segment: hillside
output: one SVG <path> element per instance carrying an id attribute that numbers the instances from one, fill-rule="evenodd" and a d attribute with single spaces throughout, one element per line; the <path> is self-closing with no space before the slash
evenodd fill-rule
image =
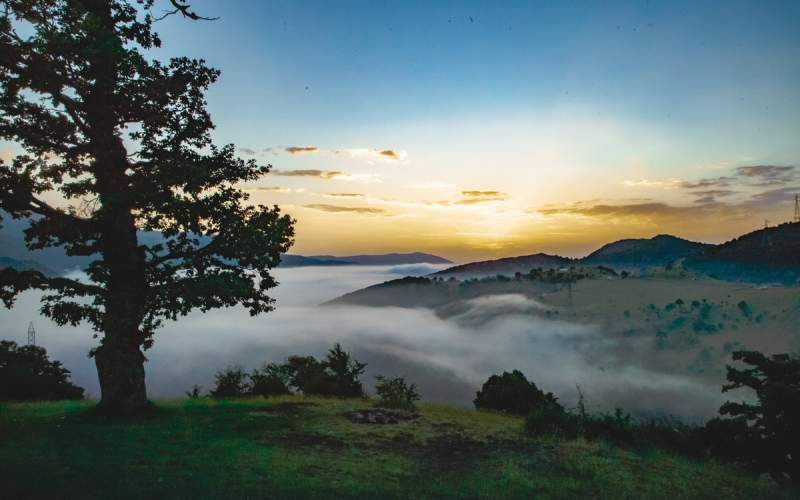
<path id="1" fill-rule="evenodd" d="M 600 265 L 634 268 L 669 265 L 681 258 L 700 253 L 711 245 L 694 242 L 669 235 L 658 235 L 649 239 L 630 239 L 620 240 L 603 246 L 577 262 L 586 265 Z"/>
<path id="2" fill-rule="evenodd" d="M 323 255 L 314 255 L 309 258 L 321 260 L 336 261 L 352 264 L 363 265 L 393 265 L 416 264 L 449 264 L 453 262 L 435 255 L 419 252 L 411 253 L 366 254 L 358 255 L 343 256 Z"/>
<path id="3" fill-rule="evenodd" d="M 330 266 L 353 265 L 353 262 L 338 260 L 324 259 L 291 254 L 285 254 L 281 256 L 280 267 L 299 267 L 322 266 Z"/>
<path id="4" fill-rule="evenodd" d="M 778 489 L 771 481 L 754 479 L 729 466 L 688 458 L 665 451 L 628 449 L 597 441 L 563 440 L 547 435 L 531 436 L 523 432 L 523 419 L 495 413 L 421 404 L 418 418 L 393 425 L 357 424 L 348 419 L 351 411 L 372 406 L 370 401 L 292 397 L 219 401 L 201 399 L 157 403 L 150 415 L 134 422 L 110 423 L 84 413 L 93 402 L 68 402 L 0 405 L 0 490 L 5 498 L 524 498 L 606 498 L 611 499 L 672 498 L 790 499 L 795 492 Z"/>
<path id="5" fill-rule="evenodd" d="M 493 260 L 473 262 L 448 268 L 433 274 L 439 276 L 472 277 L 493 276 L 499 274 L 512 275 L 517 272 L 526 273 L 535 268 L 557 268 L 574 264 L 573 260 L 561 256 L 539 253 L 531 255 L 504 258 Z"/>
<path id="6" fill-rule="evenodd" d="M 31 260 L 19 260 L 8 257 L 0 256 L 0 269 L 5 268 L 10 268 L 21 271 L 28 270 L 33 270 L 41 272 L 46 275 L 53 275 L 54 271 L 38 262 Z"/>

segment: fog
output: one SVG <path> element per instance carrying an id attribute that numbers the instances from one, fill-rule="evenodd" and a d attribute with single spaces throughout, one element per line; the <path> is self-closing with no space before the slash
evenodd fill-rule
<path id="1" fill-rule="evenodd" d="M 436 271 L 436 266 L 409 266 L 389 267 L 341 266 L 279 269 L 275 273 L 281 283 L 274 293 L 278 301 L 276 311 L 253 318 L 241 307 L 191 314 L 157 331 L 154 347 L 147 352 L 147 384 L 150 398 L 180 397 L 196 383 L 208 390 L 216 370 L 236 363 L 249 370 L 266 361 L 281 361 L 293 354 L 321 356 L 337 341 L 368 366 L 363 382 L 370 392 L 376 375 L 402 375 L 418 385 L 424 400 L 469 406 L 481 384 L 490 374 L 519 368 L 543 390 L 554 392 L 567 406 L 575 404 L 579 385 L 591 407 L 608 410 L 618 406 L 635 413 L 668 413 L 692 420 L 712 416 L 723 400 L 718 385 L 711 386 L 684 376 L 653 372 L 641 367 L 605 362 L 615 346 L 598 327 L 537 318 L 530 313 L 541 307 L 536 301 L 516 294 L 483 297 L 469 301 L 461 314 L 444 319 L 425 309 L 375 308 L 356 306 L 319 306 L 319 304 L 348 292 L 403 275 Z M 29 292 L 20 296 L 13 310 L 0 310 L 1 337 L 25 344 L 28 321 L 33 321 L 37 331 L 37 343 L 45 347 L 53 359 L 61 360 L 72 373 L 73 381 L 97 398 L 99 391 L 94 363 L 86 354 L 96 342 L 89 327 L 59 327 L 39 315 L 38 293 Z"/>

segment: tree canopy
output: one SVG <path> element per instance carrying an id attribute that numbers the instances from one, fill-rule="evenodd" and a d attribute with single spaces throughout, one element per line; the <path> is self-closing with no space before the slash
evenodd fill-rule
<path id="1" fill-rule="evenodd" d="M 0 207 L 12 217 L 31 220 L 25 236 L 29 249 L 62 246 L 69 255 L 91 257 L 86 280 L 47 276 L 35 270 L 0 269 L 0 297 L 9 308 L 19 293 L 32 288 L 44 290 L 42 312 L 59 324 L 89 323 L 103 337 L 95 353 L 104 400 L 132 397 L 140 404 L 144 401 L 143 373 L 132 367 L 144 361 L 139 348 L 150 348 L 155 330 L 167 319 L 174 319 L 194 309 L 203 310 L 241 304 L 254 315 L 272 310 L 274 301 L 267 292 L 277 284 L 270 272 L 293 242 L 293 220 L 274 206 L 252 204 L 239 185 L 267 174 L 272 167 L 236 157 L 234 145 L 216 146 L 212 141 L 213 122 L 206 108 L 205 91 L 221 74 L 203 61 L 180 56 L 163 63 L 149 57 L 162 43 L 154 28 L 153 0 L 2 0 L 0 16 L 0 138 L 16 142 L 25 152 L 9 162 L 0 162 Z M 177 15 L 200 20 L 184 1 L 172 0 Z M 148 244 L 137 237 L 138 231 L 156 231 L 163 236 Z"/>

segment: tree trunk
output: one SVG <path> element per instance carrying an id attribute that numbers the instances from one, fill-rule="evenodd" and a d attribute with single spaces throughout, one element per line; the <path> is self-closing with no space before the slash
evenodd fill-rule
<path id="1" fill-rule="evenodd" d="M 147 402 L 145 383 L 144 356 L 137 344 L 127 344 L 115 345 L 107 343 L 96 350 L 95 359 L 101 390 L 101 400 L 98 407 L 102 413 L 118 416 L 130 415 L 139 412 L 146 406 Z"/>

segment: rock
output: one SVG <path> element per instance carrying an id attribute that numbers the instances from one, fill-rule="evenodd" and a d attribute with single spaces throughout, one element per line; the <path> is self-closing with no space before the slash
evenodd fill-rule
<path id="1" fill-rule="evenodd" d="M 377 408 L 371 409 L 363 409 L 354 411 L 348 414 L 351 421 L 360 424 L 369 424 L 392 425 L 400 423 L 402 421 L 414 420 L 419 418 L 419 414 L 408 412 L 390 410 Z"/>

